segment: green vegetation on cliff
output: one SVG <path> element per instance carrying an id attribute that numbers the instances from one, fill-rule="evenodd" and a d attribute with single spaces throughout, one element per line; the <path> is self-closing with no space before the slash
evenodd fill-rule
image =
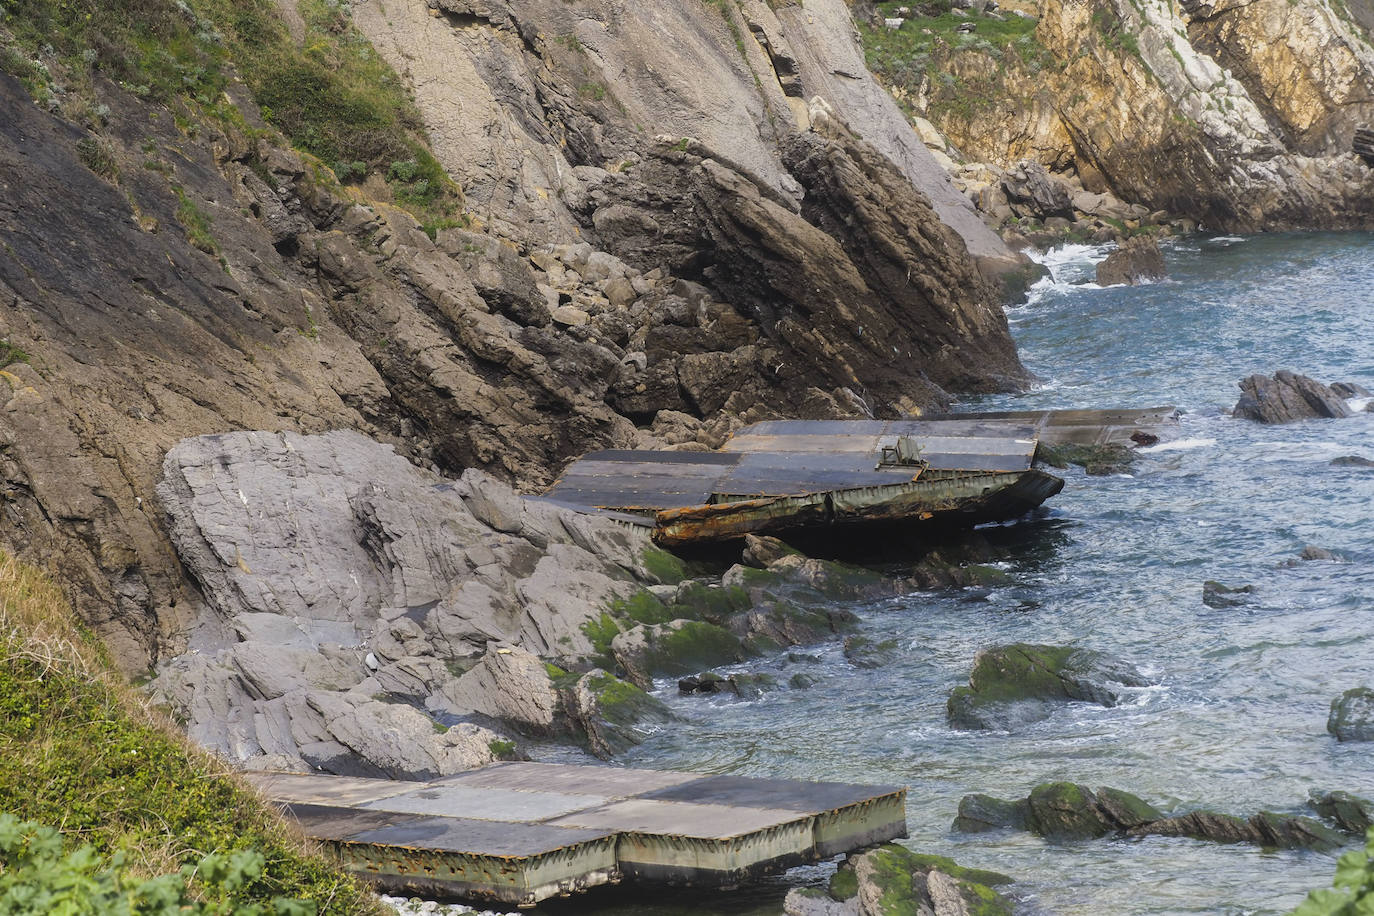
<path id="1" fill-rule="evenodd" d="M 22 79 L 39 102 L 98 133 L 109 113 L 96 88 L 102 79 L 112 81 L 144 100 L 171 106 L 182 128 L 193 132 L 197 118 L 208 118 L 224 126 L 247 130 L 245 118 L 230 100 L 236 75 L 242 77 L 267 122 L 279 130 L 294 147 L 319 159 L 342 181 L 361 181 L 374 174 L 387 182 L 396 201 L 426 222 L 453 217 L 461 203 L 461 194 L 429 150 L 420 115 L 402 82 L 351 23 L 347 3 L 340 0 L 301 0 L 299 34 L 294 37 L 272 0 L 0 0 L 0 68 Z"/>
<path id="2" fill-rule="evenodd" d="M 0 553 L 0 815 L 13 815 L 0 823 L 0 895 L 4 877 L 29 867 L 49 885 L 63 874 L 93 893 L 100 888 L 131 894 L 158 875 L 161 898 L 176 899 L 186 885 L 180 869 L 200 870 L 190 890 L 220 913 L 306 913 L 289 899 L 318 902 L 320 913 L 381 913 L 380 905 L 369 892 L 304 845 L 254 793 L 235 780 L 216 759 L 196 749 L 167 721 L 120 682 L 94 638 L 80 630 L 60 590 L 41 574 Z M 57 838 L 29 822 L 60 828 L 70 851 L 53 848 Z M 151 905 L 133 912 L 162 913 Z M 69 912 L 114 911 L 76 908 Z"/>

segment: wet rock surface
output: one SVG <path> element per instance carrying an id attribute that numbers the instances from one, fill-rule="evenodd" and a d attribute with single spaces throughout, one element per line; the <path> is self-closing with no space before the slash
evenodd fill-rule
<path id="1" fill-rule="evenodd" d="M 1247 819 L 1205 810 L 1170 816 L 1129 792 L 1104 786 L 1095 791 L 1070 781 L 1037 785 L 1026 799 L 1008 801 L 975 794 L 962 799 L 954 825 L 956 830 L 978 832 L 1000 828 L 1022 829 L 1056 842 L 1078 841 L 1114 835 L 1137 836 L 1176 836 L 1227 843 L 1243 842 L 1267 848 L 1332 850 L 1348 843 L 1349 837 L 1319 821 L 1299 815 L 1261 812 Z M 1341 830 L 1349 830 L 1347 824 L 1356 822 L 1362 809 L 1346 800 L 1321 800 L 1312 802 L 1324 816 L 1338 807 L 1349 814 L 1348 822 L 1334 818 Z"/>
<path id="2" fill-rule="evenodd" d="M 1135 236 L 1125 241 L 1107 256 L 1096 268 L 1096 281 L 1101 286 L 1122 285 L 1134 285 L 1144 282 L 1158 281 L 1167 277 L 1167 270 L 1157 242 L 1150 236 Z"/>
<path id="3" fill-rule="evenodd" d="M 1090 702 L 1109 707 L 1117 705 L 1130 688 L 1147 687 L 1153 682 L 1130 664 L 1097 651 L 1070 647 L 1023 644 L 1011 644 L 982 650 L 975 659 L 968 686 L 955 688 L 947 703 L 949 725 L 956 728 L 1009 730 L 1050 716 L 1057 705 L 1072 701 Z"/>
<path id="4" fill-rule="evenodd" d="M 1374 741 L 1374 689 L 1366 687 L 1357 687 L 1348 690 L 1332 702 L 1326 729 L 1340 741 Z"/>
<path id="5" fill-rule="evenodd" d="M 1325 385 L 1308 377 L 1281 369 L 1271 377 L 1253 375 L 1238 383 L 1243 394 L 1233 409 L 1233 416 L 1267 424 L 1277 424 L 1317 418 L 1345 418 L 1354 414 L 1346 402 L 1348 398 L 1368 395 L 1361 387 L 1352 385 Z"/>

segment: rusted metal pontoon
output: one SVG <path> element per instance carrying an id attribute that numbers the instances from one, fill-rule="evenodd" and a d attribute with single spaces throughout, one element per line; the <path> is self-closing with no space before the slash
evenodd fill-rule
<path id="1" fill-rule="evenodd" d="M 248 778 L 345 866 L 388 892 L 488 899 L 521 906 L 628 878 L 647 882 L 720 887 L 906 835 L 905 788 L 539 763 L 506 763 L 425 783 L 306 774 L 248 773 Z"/>
<path id="2" fill-rule="evenodd" d="M 745 426 L 718 452 L 604 451 L 590 454 L 570 465 L 544 498 L 582 511 L 606 514 L 653 528 L 653 539 L 665 548 L 728 542 L 750 533 L 786 534 L 826 528 L 872 529 L 896 524 L 969 526 L 1020 517 L 1060 491 L 1064 481 L 1032 467 L 1037 443 L 1103 445 L 1148 441 L 1179 422 L 1172 406 L 1137 410 L 1067 410 L 970 414 L 918 420 L 772 421 Z"/>

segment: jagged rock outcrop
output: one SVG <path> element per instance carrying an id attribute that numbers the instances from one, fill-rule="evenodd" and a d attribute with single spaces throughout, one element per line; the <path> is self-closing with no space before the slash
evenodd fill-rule
<path id="1" fill-rule="evenodd" d="M 1042 0 L 1034 36 L 1006 49 L 945 44 L 934 50 L 935 73 L 949 73 L 947 80 L 904 75 L 894 63 L 888 76 L 968 159 L 1008 167 L 1021 158 L 1035 158 L 1051 169 L 1077 178 L 1088 193 L 1110 192 L 1124 201 L 1231 232 L 1288 228 L 1356 228 L 1370 226 L 1374 173 L 1349 151 L 1354 130 L 1374 119 L 1374 52 L 1344 4 L 1323 0 L 1295 5 L 1284 0 L 1139 0 Z"/>
<path id="2" fill-rule="evenodd" d="M 303 433 L 349 428 L 394 444 L 405 457 L 453 476 L 475 466 L 531 491 L 548 483 L 568 459 L 599 447 L 717 447 L 738 423 L 780 415 L 831 417 L 915 412 L 946 402 L 948 392 L 1014 387 L 1025 379 L 999 310 L 962 237 L 937 223 L 940 206 L 972 216 L 955 193 L 936 207 L 910 184 L 927 155 L 918 143 L 897 166 L 830 118 L 813 132 L 799 27 L 785 31 L 768 5 L 661 4 L 637 9 L 551 2 L 436 3 L 431 8 L 398 2 L 357 4 L 354 17 L 415 88 L 436 149 L 467 189 L 465 227 L 421 226 L 405 212 L 367 199 L 370 187 L 340 188 L 320 165 L 285 151 L 236 84 L 232 99 L 242 116 L 191 125 L 109 82 L 96 81 L 90 103 L 103 111 L 99 138 L 34 106 L 19 82 L 0 76 L 0 237 L 8 256 L 0 259 L 0 484 L 6 496 L 0 546 L 55 570 L 122 667 L 136 673 L 181 650 L 205 603 L 179 566 L 152 497 L 163 453 L 181 438 L 248 428 Z M 77 145 L 97 142 L 111 166 L 100 176 L 83 164 Z M 892 149 L 908 126 L 889 116 L 876 148 Z M 859 53 L 848 30 L 825 53 Z M 675 197 L 656 198 L 658 179 L 669 179 Z"/>
<path id="3" fill-rule="evenodd" d="M 995 275 L 1022 264 L 980 221 L 909 127 L 897 106 L 869 74 L 845 0 L 817 0 L 805 6 L 754 1 L 717 5 L 681 0 L 628 6 L 603 0 L 572 5 L 555 0 L 497 0 L 473 13 L 467 4 L 436 1 L 425 6 L 400 0 L 379 0 L 356 7 L 353 20 L 412 87 L 428 122 L 438 157 L 463 185 L 480 214 L 503 234 L 530 242 L 547 239 L 551 229 L 566 235 L 580 227 L 570 209 L 606 175 L 644 154 L 644 132 L 693 138 L 750 174 L 771 191 L 797 203 L 804 193 L 781 159 L 784 138 L 810 127 L 808 100 L 821 96 L 930 199 L 941 218 L 955 229 L 969 251 Z"/>
<path id="4" fill-rule="evenodd" d="M 1306 419 L 1351 417 L 1353 413 L 1347 402 L 1348 398 L 1368 395 L 1362 387 L 1340 383 L 1330 386 L 1287 370 L 1280 370 L 1271 377 L 1252 375 L 1238 383 L 1243 394 L 1231 412 L 1233 416 L 1266 424 L 1281 424 Z"/>

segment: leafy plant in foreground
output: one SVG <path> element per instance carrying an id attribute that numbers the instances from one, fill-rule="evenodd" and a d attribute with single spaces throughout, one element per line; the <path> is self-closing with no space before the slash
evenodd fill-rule
<path id="1" fill-rule="evenodd" d="M 121 851 L 104 860 L 89 843 L 67 853 L 59 831 L 6 813 L 0 815 L 0 912 L 16 916 L 76 916 L 93 912 L 112 916 L 316 916 L 315 903 L 278 897 L 265 904 L 206 903 L 193 897 L 192 884 L 218 889 L 228 898 L 261 878 L 265 860 L 261 853 L 249 850 L 208 854 L 196 866 L 185 866 L 179 872 L 141 880 L 128 869 L 126 857 Z"/>
<path id="2" fill-rule="evenodd" d="M 1311 891 L 1307 898 L 1290 916 L 1374 916 L 1374 827 L 1366 835 L 1366 845 L 1346 853 L 1338 861 L 1332 887 Z"/>

